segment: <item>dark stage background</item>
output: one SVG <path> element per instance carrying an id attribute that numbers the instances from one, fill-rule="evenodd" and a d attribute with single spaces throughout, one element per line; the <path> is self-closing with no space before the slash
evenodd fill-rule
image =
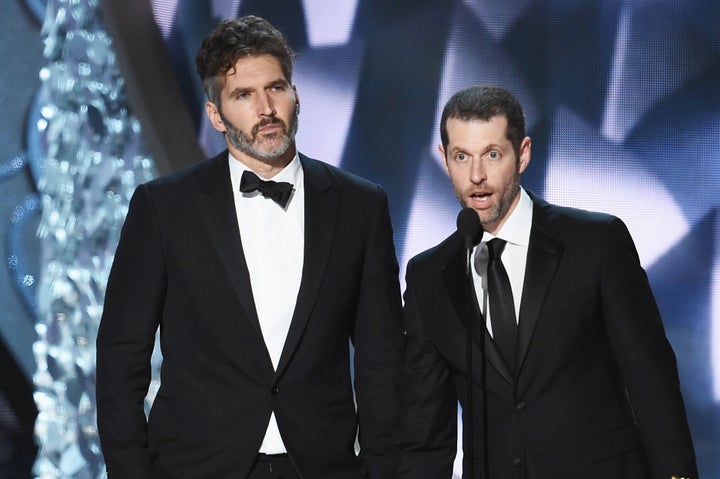
<path id="1" fill-rule="evenodd" d="M 143 123 L 144 140 L 161 174 L 219 152 L 224 142 L 204 120 L 203 98 L 194 68 L 194 56 L 201 40 L 219 19 L 251 13 L 263 16 L 282 29 L 299 55 L 294 78 L 303 105 L 297 142 L 302 152 L 382 183 L 389 194 L 401 274 L 409 258 L 451 233 L 459 208 L 437 154 L 439 114 L 446 100 L 456 90 L 475 83 L 494 83 L 512 90 L 525 105 L 534 158 L 523 177 L 524 186 L 553 202 L 617 214 L 628 224 L 652 283 L 679 364 L 681 379 L 702 477 L 720 477 L 720 226 L 718 219 L 720 171 L 720 4 L 715 0 L 401 0 L 213 0 L 99 0 L 103 20 L 111 34 L 133 111 Z M 44 59 L 41 32 L 45 0 L 0 0 L 0 233 L 4 264 L 0 279 L 0 477 L 27 477 L 34 457 L 33 343 L 36 339 L 34 299 L 40 262 L 35 234 L 40 213 L 33 203 L 37 190 L 36 166 L 43 161 L 28 152 L 28 127 Z"/>

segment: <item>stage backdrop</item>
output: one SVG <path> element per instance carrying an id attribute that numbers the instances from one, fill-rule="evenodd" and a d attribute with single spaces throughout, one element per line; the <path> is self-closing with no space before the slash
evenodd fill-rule
<path id="1" fill-rule="evenodd" d="M 284 32 L 299 55 L 294 79 L 303 105 L 297 144 L 304 153 L 382 183 L 389 195 L 401 272 L 409 258 L 452 233 L 459 208 L 437 154 L 439 113 L 454 91 L 476 83 L 496 84 L 512 90 L 525 106 L 534 158 L 522 179 L 523 185 L 552 202 L 616 214 L 628 224 L 653 287 L 676 355 L 702 477 L 720 477 L 720 225 L 718 221 L 720 161 L 720 4 L 715 0 L 514 0 L 397 0 L 213 0 L 106 0 L 99 2 L 127 88 L 131 113 L 138 115 L 153 168 L 163 174 L 221 151 L 224 141 L 207 123 L 201 110 L 204 100 L 195 72 L 194 56 L 201 39 L 218 20 L 251 13 L 264 16 Z M 16 359 L 18 369 L 29 375 L 33 358 L 26 339 L 34 318 L 32 300 L 25 298 L 40 270 L 31 239 L 22 240 L 16 216 L 0 218 L 7 245 L 7 282 L 1 292 L 15 307 L 0 320 L 0 334 Z M 4 166 L 0 192 L 12 190 L 13 212 L 34 211 L 33 184 L 20 184 L 16 172 L 28 162 L 43 160 L 9 150 L 0 161 Z M 17 1 L 28 11 L 41 12 L 42 0 Z M 4 111 L 2 122 L 18 122 L 18 112 Z M 37 45 L 19 45 L 37 59 Z"/>

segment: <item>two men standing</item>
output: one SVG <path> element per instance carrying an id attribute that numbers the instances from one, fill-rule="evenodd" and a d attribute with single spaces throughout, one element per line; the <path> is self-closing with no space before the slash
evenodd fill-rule
<path id="1" fill-rule="evenodd" d="M 98 422 L 109 478 L 300 478 L 311 479 L 450 478 L 455 450 L 455 413 L 471 380 L 475 402 L 486 396 L 487 424 L 479 419 L 465 430 L 487 428 L 489 441 L 465 452 L 465 459 L 488 465 L 491 478 L 646 478 L 697 475 L 675 364 L 650 288 L 627 230 L 618 218 L 549 205 L 518 185 L 531 157 L 531 140 L 525 136 L 522 108 L 506 90 L 472 86 L 450 99 L 441 119 L 441 153 L 459 200 L 477 213 L 486 234 L 474 249 L 473 294 L 480 321 L 474 345 L 484 342 L 485 357 L 475 354 L 474 362 L 487 361 L 485 388 L 465 368 L 464 275 L 462 240 L 456 234 L 409 262 L 403 326 L 397 269 L 386 193 L 378 186 L 298 153 L 295 142 L 301 100 L 292 82 L 293 54 L 282 35 L 264 20 L 251 16 L 219 24 L 203 43 L 196 60 L 208 101 L 204 110 L 214 128 L 225 135 L 227 151 L 190 168 L 139 187 L 132 200 L 109 281 L 98 339 L 97 386 Z M 503 263 L 512 294 L 511 345 L 499 347 L 492 287 L 485 278 L 488 239 L 504 241 L 491 255 Z M 158 326 L 163 356 L 162 383 L 147 421 L 142 406 L 150 379 L 150 358 Z M 354 346 L 352 383 L 350 341 Z"/>

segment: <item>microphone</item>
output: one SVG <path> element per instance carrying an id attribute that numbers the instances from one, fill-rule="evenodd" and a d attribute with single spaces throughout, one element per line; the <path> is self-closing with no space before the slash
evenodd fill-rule
<path id="1" fill-rule="evenodd" d="M 473 344 L 473 323 L 479 318 L 474 318 L 472 305 L 474 300 L 472 296 L 474 292 L 472 276 L 472 250 L 479 242 L 483 234 L 483 230 L 480 219 L 476 211 L 469 207 L 465 207 L 459 213 L 457 219 L 457 232 L 463 238 L 466 258 L 465 283 L 466 309 L 465 313 L 467 329 L 466 346 L 467 388 L 466 392 L 467 402 L 463 407 L 464 425 L 464 436 L 467 442 L 463 447 L 465 455 L 470 457 L 464 461 L 463 477 L 474 478 L 474 468 L 475 433 L 473 395 L 473 360 L 472 356 Z M 485 479 L 489 476 L 487 456 L 488 452 L 487 413 L 486 370 L 484 336 L 479 343 L 482 360 L 480 374 L 480 385 L 482 397 L 482 428 L 481 433 L 483 453 L 483 461 L 482 466 Z"/>
<path id="2" fill-rule="evenodd" d="M 480 241 L 483 231 L 479 216 L 475 210 L 469 207 L 465 207 L 459 212 L 457 219 L 457 229 L 460 236 L 464 239 L 465 247 L 467 249 L 471 249 Z"/>

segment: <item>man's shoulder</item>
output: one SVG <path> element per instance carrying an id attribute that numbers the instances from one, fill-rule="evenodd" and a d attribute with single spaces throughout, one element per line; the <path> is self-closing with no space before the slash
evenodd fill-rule
<path id="1" fill-rule="evenodd" d="M 627 239 L 630 235 L 628 227 L 621 218 L 613 214 L 570 206 L 553 204 L 533 197 L 534 204 L 532 226 L 532 231 L 560 241 L 566 245 L 574 245 L 589 250 L 600 241 L 605 241 L 608 236 Z"/>
<path id="2" fill-rule="evenodd" d="M 341 168 L 307 156 L 300 152 L 299 156 L 307 179 L 314 181 L 324 182 L 353 190 L 372 192 L 383 190 L 382 186 L 368 179 Z"/>
<path id="3" fill-rule="evenodd" d="M 565 224 L 590 225 L 591 224 L 604 224 L 618 218 L 612 214 L 580 208 L 576 206 L 562 205 L 549 202 L 530 192 L 528 192 L 534 204 L 534 214 L 544 219 L 548 219 L 552 221 L 559 221 Z"/>
<path id="4" fill-rule="evenodd" d="M 408 271 L 413 270 L 423 270 L 428 268 L 435 269 L 441 265 L 445 264 L 450 257 L 457 253 L 462 244 L 457 232 L 453 232 L 449 236 L 439 243 L 434 246 L 414 255 L 408 262 Z"/>
<path id="5" fill-rule="evenodd" d="M 226 177 L 229 175 L 229 168 L 227 165 L 227 153 L 226 151 L 213 157 L 201 160 L 193 164 L 155 178 L 142 185 L 149 190 L 154 192 L 169 191 L 183 191 L 187 194 L 187 189 L 189 185 L 208 175 L 218 175 Z"/>

